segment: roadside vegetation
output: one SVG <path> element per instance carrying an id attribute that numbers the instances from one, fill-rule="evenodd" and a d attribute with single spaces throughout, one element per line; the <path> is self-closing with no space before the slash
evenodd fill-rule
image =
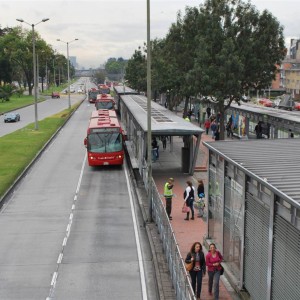
<path id="1" fill-rule="evenodd" d="M 185 100 L 184 112 L 186 113 L 191 98 L 207 98 L 214 107 L 215 112 L 220 114 L 220 124 L 224 124 L 225 110 L 234 102 L 240 103 L 241 96 L 268 88 L 278 72 L 277 66 L 280 65 L 286 54 L 286 48 L 284 43 L 283 28 L 275 17 L 267 10 L 260 12 L 250 1 L 234 0 L 217 1 L 213 0 L 208 0 L 196 7 L 186 7 L 185 12 L 179 12 L 176 21 L 171 26 L 165 37 L 161 39 L 156 39 L 151 42 L 151 81 L 153 98 L 156 99 L 156 95 L 164 93 L 167 97 L 167 106 L 171 110 Z M 143 45 L 137 49 L 129 60 L 126 68 L 125 77 L 131 87 L 139 91 L 146 91 L 147 85 L 147 45 Z M 224 127 L 220 126 L 220 138 L 224 139 Z"/>
<path id="2" fill-rule="evenodd" d="M 80 104 L 79 102 L 69 110 L 68 109 L 38 122 L 39 126 L 39 130 L 38 131 L 34 129 L 34 123 L 30 124 L 27 126 L 10 134 L 0 137 L 0 200 L 9 188 L 21 174 L 30 163 L 58 129 L 63 125 L 72 113 Z"/>

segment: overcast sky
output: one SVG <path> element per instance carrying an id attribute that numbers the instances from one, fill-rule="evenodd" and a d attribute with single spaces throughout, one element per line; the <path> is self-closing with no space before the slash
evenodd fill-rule
<path id="1" fill-rule="evenodd" d="M 111 57 L 122 57 L 126 59 L 130 58 L 136 49 L 146 41 L 146 0 L 113 0 L 77 1 L 45 0 L 31 1 L 21 0 L 17 1 L 9 0 L 0 0 L 0 27 L 13 27 L 19 25 L 15 18 L 20 18 L 34 25 L 44 18 L 50 18 L 47 22 L 38 24 L 35 29 L 47 43 L 60 53 L 66 55 L 66 44 L 56 41 L 60 39 L 68 42 L 78 38 L 79 40 L 69 44 L 69 56 L 77 56 L 77 62 L 80 67 L 91 68 L 98 67 Z M 171 24 L 176 21 L 177 11 L 183 11 L 186 6 L 199 6 L 204 0 L 150 0 L 151 6 L 151 39 L 165 37 Z M 251 2 L 260 11 L 267 9 L 276 17 L 284 28 L 285 37 L 300 37 L 300 29 L 298 21 L 300 10 L 300 0 L 252 0 Z M 31 29 L 31 27 L 23 23 L 23 28 Z"/>

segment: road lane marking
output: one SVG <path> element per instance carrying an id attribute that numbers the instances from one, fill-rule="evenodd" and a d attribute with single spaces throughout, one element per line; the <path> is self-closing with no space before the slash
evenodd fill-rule
<path id="1" fill-rule="evenodd" d="M 73 221 L 73 212 L 75 208 L 75 202 L 76 202 L 81 183 L 83 175 L 84 168 L 86 164 L 87 156 L 87 151 L 83 160 L 83 161 L 77 185 L 75 194 L 71 208 L 71 211 L 69 217 L 69 221 L 67 225 L 66 232 L 66 234 L 63 240 L 62 244 L 62 248 L 57 260 L 56 269 L 52 277 L 49 294 L 46 300 L 52 299 L 56 285 L 57 280 L 58 276 L 59 266 L 61 265 L 63 257 L 63 253 L 65 248 L 67 244 L 68 238 L 70 234 L 71 230 L 71 226 Z"/>

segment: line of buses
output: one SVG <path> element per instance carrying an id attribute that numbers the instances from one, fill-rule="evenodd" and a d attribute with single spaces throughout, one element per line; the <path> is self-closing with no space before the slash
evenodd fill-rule
<path id="1" fill-rule="evenodd" d="M 98 89 L 91 89 L 89 92 L 89 103 L 95 103 L 96 110 L 92 112 L 90 119 L 86 137 L 84 140 L 84 145 L 86 146 L 88 157 L 88 162 L 89 166 L 119 165 L 123 165 L 124 157 L 124 132 L 122 129 L 116 113 L 114 98 L 109 93 L 111 89 L 105 91 Z M 90 91 L 95 95 L 95 100 L 90 101 Z"/>

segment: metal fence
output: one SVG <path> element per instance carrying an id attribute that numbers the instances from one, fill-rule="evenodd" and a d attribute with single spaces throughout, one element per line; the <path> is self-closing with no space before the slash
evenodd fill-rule
<path id="1" fill-rule="evenodd" d="M 162 241 L 163 247 L 171 277 L 172 284 L 175 290 L 176 298 L 178 300 L 196 300 L 191 284 L 190 277 L 185 268 L 184 261 L 182 257 L 177 243 L 176 238 L 171 225 L 161 198 L 154 181 L 152 181 L 152 195 L 153 199 L 152 204 L 152 214 L 153 220 L 157 226 L 161 241 Z"/>

